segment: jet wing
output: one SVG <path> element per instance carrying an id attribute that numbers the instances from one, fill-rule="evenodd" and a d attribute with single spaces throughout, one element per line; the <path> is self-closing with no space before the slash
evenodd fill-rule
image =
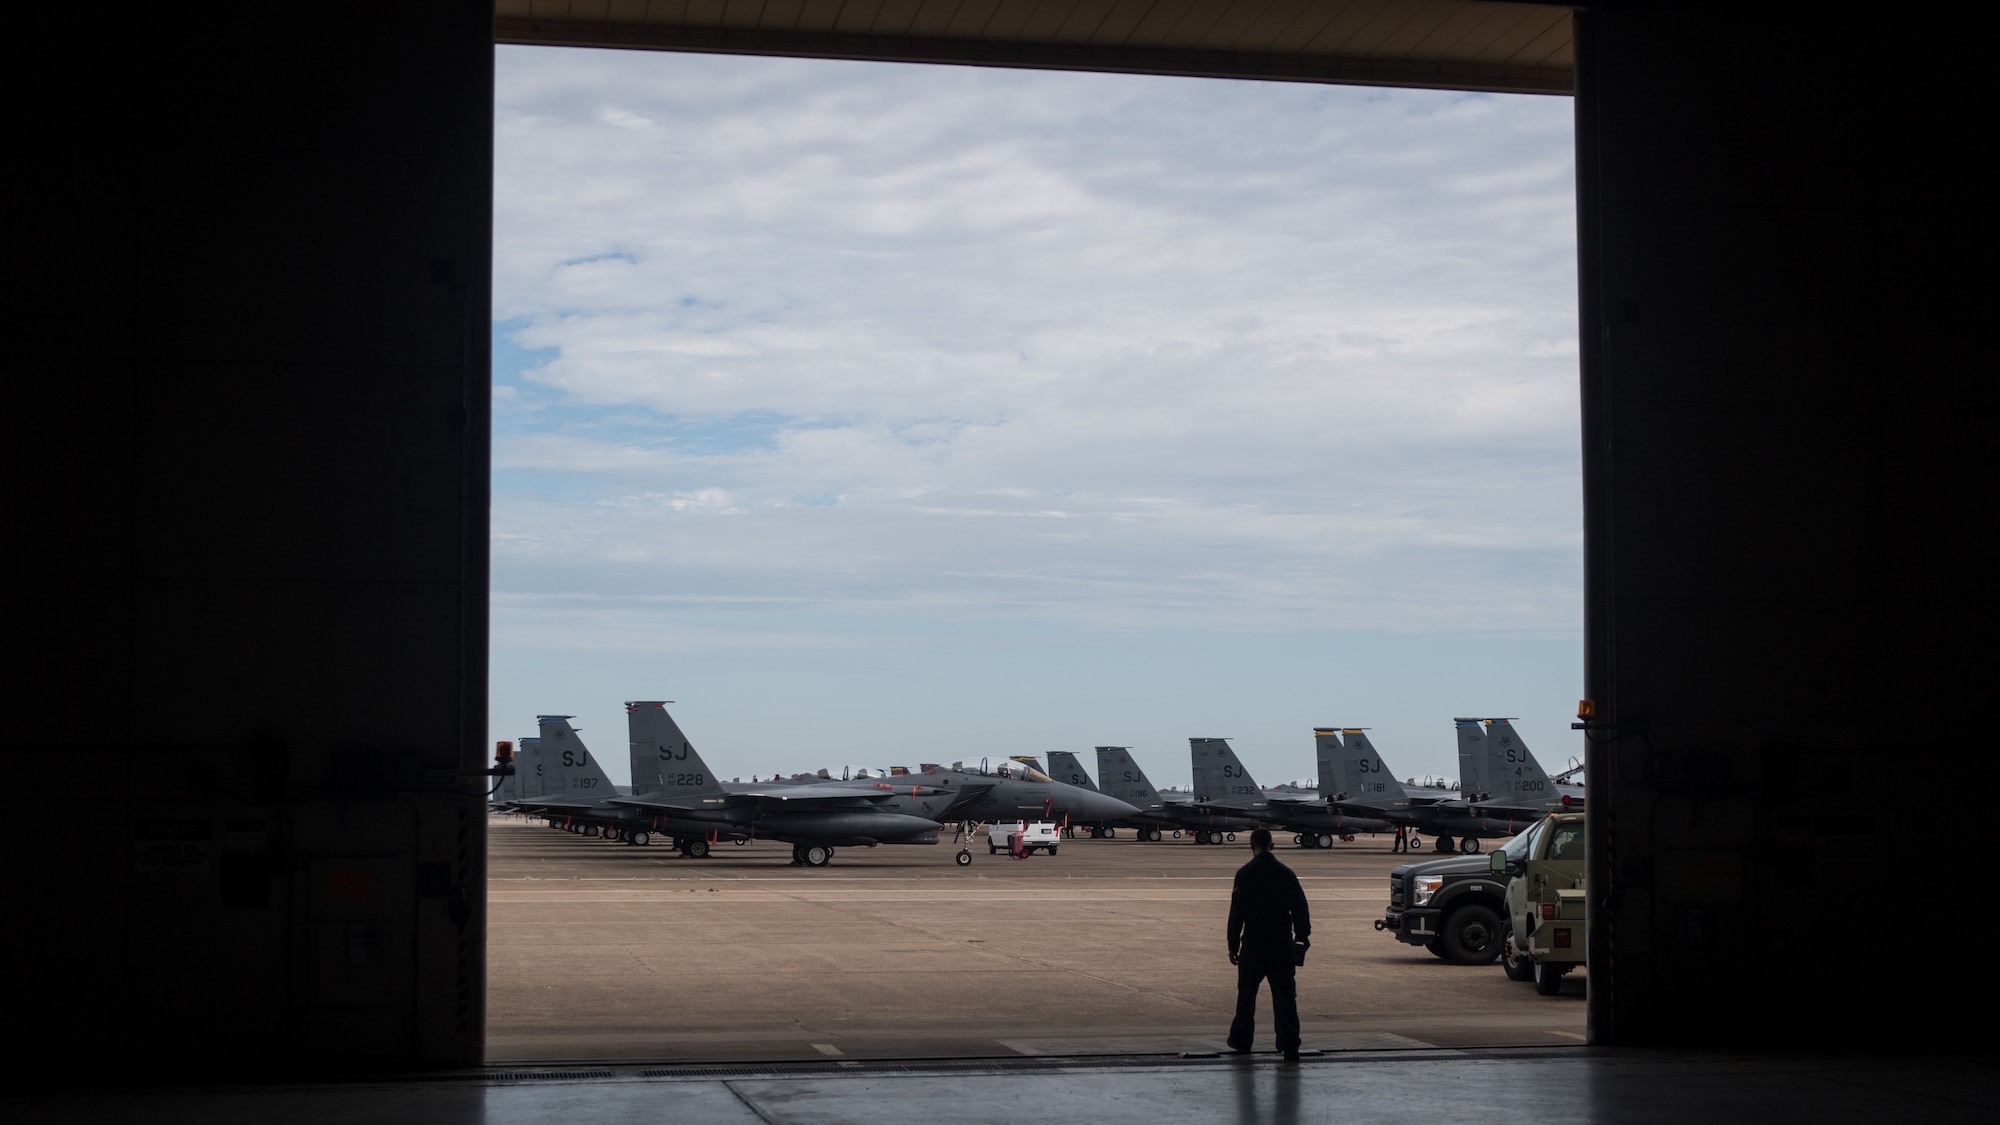
<path id="1" fill-rule="evenodd" d="M 559 812 L 579 813 L 605 809 L 607 798 L 593 798 L 572 797 L 568 798 L 540 799 L 530 798 L 511 802 L 510 808 L 532 813 Z"/>
<path id="2" fill-rule="evenodd" d="M 1405 801 L 1366 802 L 1335 799 L 1324 799 L 1323 805 L 1326 809 L 1344 815 L 1368 817 L 1380 817 L 1386 815 L 1406 814 L 1416 807 L 1421 807 Z"/>
<path id="3" fill-rule="evenodd" d="M 1470 805 L 1472 811 L 1485 816 L 1512 814 L 1537 818 L 1569 808 L 1581 808 L 1585 798 L 1581 791 L 1561 791 L 1546 800 L 1526 802 L 1520 800 L 1483 802 Z"/>
<path id="4" fill-rule="evenodd" d="M 640 809 L 686 812 L 709 812 L 738 807 L 751 803 L 750 799 L 731 794 L 717 795 L 703 795 L 695 794 L 671 796 L 657 793 L 648 795 L 621 796 L 608 799 L 610 804 Z"/>

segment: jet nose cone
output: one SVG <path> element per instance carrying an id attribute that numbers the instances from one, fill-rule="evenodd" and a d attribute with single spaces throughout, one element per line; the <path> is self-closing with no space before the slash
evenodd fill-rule
<path id="1" fill-rule="evenodd" d="M 1139 810 L 1134 805 L 1106 794 L 1084 791 L 1078 798 L 1079 808 L 1072 818 L 1085 821 L 1109 820 L 1136 816 Z"/>

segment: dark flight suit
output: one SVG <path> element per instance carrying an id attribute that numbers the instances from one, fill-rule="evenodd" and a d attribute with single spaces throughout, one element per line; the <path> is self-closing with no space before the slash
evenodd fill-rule
<path id="1" fill-rule="evenodd" d="M 1247 1052 L 1253 1044 L 1255 1007 L 1261 981 L 1270 980 L 1278 1050 L 1295 1054 L 1301 1045 L 1293 942 L 1308 942 L 1311 927 L 1306 898 L 1295 874 L 1268 851 L 1257 853 L 1235 876 L 1227 929 L 1229 953 L 1239 966 L 1237 1007 L 1227 1040 L 1230 1049 Z"/>

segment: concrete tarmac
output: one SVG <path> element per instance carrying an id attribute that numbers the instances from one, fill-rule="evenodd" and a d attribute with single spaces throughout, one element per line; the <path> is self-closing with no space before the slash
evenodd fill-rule
<path id="1" fill-rule="evenodd" d="M 488 1046 L 490 1063 L 835 1060 L 1170 1054 L 1219 1050 L 1234 1006 L 1234 974 L 1223 939 L 1232 874 L 1249 857 L 1247 842 L 1211 847 L 1184 840 L 1065 840 L 1057 855 L 989 856 L 981 839 L 969 868 L 953 864 L 954 845 L 839 849 L 828 868 L 792 868 L 784 843 L 718 844 L 707 859 L 685 859 L 662 842 L 639 848 L 502 816 L 490 824 Z M 1304 1038 L 1309 1051 L 1576 1045 L 1584 1041 L 1584 974 L 1566 981 L 1562 996 L 1541 997 L 1497 966 L 1455 966 L 1372 928 L 1387 902 L 1389 869 L 1414 857 L 1391 854 L 1388 837 L 1364 837 L 1328 850 L 1294 848 L 1281 834 L 1277 855 L 1299 874 L 1314 912 L 1314 945 L 1299 976 Z M 1268 999 L 1260 1006 L 1259 1050 L 1272 1046 Z"/>

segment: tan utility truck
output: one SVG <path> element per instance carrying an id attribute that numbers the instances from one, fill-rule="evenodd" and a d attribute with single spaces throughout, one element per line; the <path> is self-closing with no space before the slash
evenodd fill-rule
<path id="1" fill-rule="evenodd" d="M 1519 981 L 1533 980 L 1539 994 L 1556 995 L 1564 975 L 1586 960 L 1585 819 L 1581 812 L 1555 813 L 1528 830 L 1525 848 L 1492 853 L 1491 873 L 1510 877 L 1505 898 L 1506 908 L 1500 956 L 1508 978 Z"/>

